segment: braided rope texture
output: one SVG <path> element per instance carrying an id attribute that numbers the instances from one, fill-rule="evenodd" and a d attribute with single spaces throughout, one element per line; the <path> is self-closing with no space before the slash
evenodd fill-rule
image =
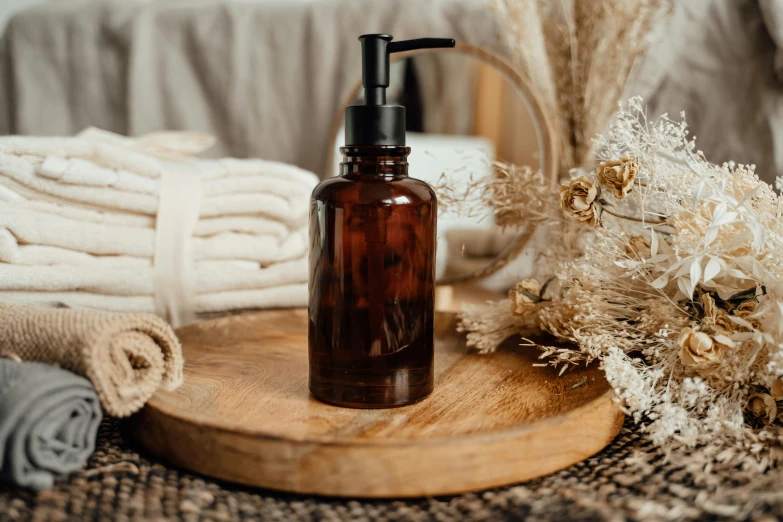
<path id="1" fill-rule="evenodd" d="M 236 520 L 389 522 L 534 520 L 538 521 L 635 520 L 720 520 L 745 519 L 765 522 L 783 518 L 783 496 L 779 480 L 767 480 L 764 487 L 739 483 L 729 475 L 715 477 L 711 483 L 700 483 L 673 458 L 666 459 L 627 421 L 618 437 L 599 454 L 567 469 L 523 484 L 457 496 L 401 500 L 354 500 L 295 495 L 236 486 L 165 466 L 124 437 L 120 420 L 106 419 L 101 427 L 96 451 L 85 469 L 59 480 L 53 489 L 37 494 L 0 485 L 0 521 L 79 521 L 83 520 L 230 521 Z"/>

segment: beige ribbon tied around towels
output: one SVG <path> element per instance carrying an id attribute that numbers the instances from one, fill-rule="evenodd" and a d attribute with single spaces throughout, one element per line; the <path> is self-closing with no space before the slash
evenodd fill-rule
<path id="1" fill-rule="evenodd" d="M 152 133 L 136 138 L 132 138 L 91 127 L 81 132 L 79 136 L 88 140 L 103 142 L 141 152 L 163 160 L 156 225 L 156 237 L 154 263 L 155 271 L 155 299 L 156 313 L 167 320 L 174 328 L 192 322 L 196 319 L 195 308 L 196 295 L 194 287 L 194 274 L 191 239 L 199 217 L 199 206 L 201 198 L 201 178 L 190 161 L 192 156 L 209 148 L 214 144 L 214 137 L 203 133 L 163 132 Z"/>
<path id="2" fill-rule="evenodd" d="M 187 165 L 169 164 L 161 178 L 159 204 L 156 220 L 156 239 L 154 263 L 155 271 L 155 301 L 157 314 L 167 318 L 170 324 L 175 327 L 192 322 L 196 319 L 195 308 L 196 297 L 194 279 L 194 270 L 191 239 L 199 217 L 199 204 L 201 196 L 200 179 L 197 173 L 187 170 Z"/>

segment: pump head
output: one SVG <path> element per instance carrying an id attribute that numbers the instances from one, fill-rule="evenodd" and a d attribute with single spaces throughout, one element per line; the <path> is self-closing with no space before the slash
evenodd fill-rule
<path id="1" fill-rule="evenodd" d="M 405 109 L 402 105 L 386 105 L 386 89 L 389 85 L 389 54 L 418 49 L 455 47 L 454 39 L 426 38 L 392 42 L 393 36 L 385 34 L 367 34 L 359 37 L 362 45 L 362 78 L 365 94 L 365 104 L 346 107 L 345 146 L 370 145 L 405 146 Z"/>

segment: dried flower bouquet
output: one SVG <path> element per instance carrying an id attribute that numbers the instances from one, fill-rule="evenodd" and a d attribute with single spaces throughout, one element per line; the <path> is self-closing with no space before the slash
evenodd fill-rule
<path id="1" fill-rule="evenodd" d="M 597 359 L 627 411 L 655 443 L 665 448 L 695 447 L 703 458 L 764 470 L 783 456 L 783 350 L 783 202 L 773 188 L 758 179 L 753 166 L 709 163 L 695 147 L 684 121 L 675 122 L 665 115 L 650 122 L 638 97 L 621 106 L 595 147 L 598 166 L 594 172 L 576 171 L 557 193 L 550 193 L 538 174 L 526 169 L 500 168 L 483 193 L 505 223 L 534 219 L 547 224 L 550 233 L 570 240 L 546 242 L 552 246 L 542 252 L 543 268 L 558 262 L 554 275 L 542 272 L 539 280 L 524 280 L 510 291 L 508 300 L 466 309 L 461 324 L 470 344 L 487 353 L 511 334 L 529 331 L 531 324 L 577 346 L 572 349 L 541 345 L 543 361 L 562 368 Z"/>

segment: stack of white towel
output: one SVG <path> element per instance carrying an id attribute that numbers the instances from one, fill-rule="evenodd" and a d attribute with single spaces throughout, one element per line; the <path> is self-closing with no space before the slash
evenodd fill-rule
<path id="1" fill-rule="evenodd" d="M 197 220 L 188 232 L 186 263 L 191 270 L 192 312 L 199 314 L 242 309 L 306 305 L 307 299 L 307 218 L 309 197 L 318 177 L 297 167 L 270 161 L 229 159 L 211 160 L 196 159 L 191 155 L 209 146 L 210 138 L 199 134 L 163 133 L 132 139 L 92 129 L 72 138 L 0 137 L 0 301 L 23 302 L 61 302 L 69 306 L 122 311 L 156 311 L 156 295 L 160 295 L 160 270 L 155 263 L 162 247 L 158 227 L 161 181 L 167 170 L 174 169 L 200 179 L 200 196 L 196 212 Z"/>

